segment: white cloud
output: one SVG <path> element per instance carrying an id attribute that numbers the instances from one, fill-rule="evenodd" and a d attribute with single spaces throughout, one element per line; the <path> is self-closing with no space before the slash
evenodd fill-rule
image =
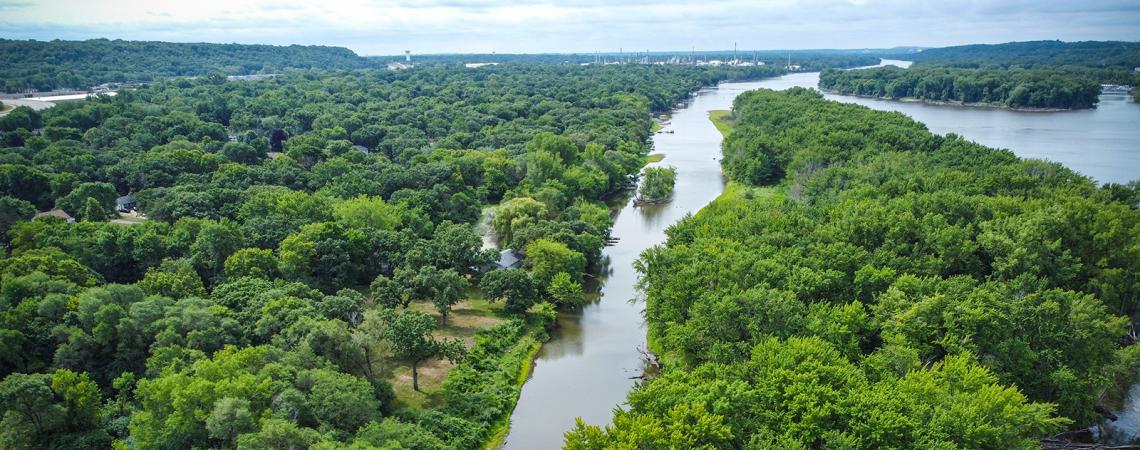
<path id="1" fill-rule="evenodd" d="M 1077 2 L 1062 0 L 921 1 L 891 0 L 700 0 L 584 0 L 559 2 L 542 0 L 340 0 L 336 1 L 202 0 L 177 1 L 85 0 L 0 1 L 0 35 L 10 38 L 81 39 L 98 37 L 187 41 L 344 45 L 363 54 L 394 54 L 410 48 L 415 52 L 586 52 L 625 49 L 677 50 L 686 48 L 725 49 L 737 42 L 742 49 L 887 47 L 898 45 L 940 45 L 1034 39 L 1140 39 L 1140 2 L 1125 0 L 1097 0 Z"/>

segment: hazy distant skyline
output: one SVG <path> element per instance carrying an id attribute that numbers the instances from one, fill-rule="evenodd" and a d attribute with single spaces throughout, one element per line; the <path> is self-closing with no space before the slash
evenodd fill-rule
<path id="1" fill-rule="evenodd" d="M 1140 0 L 1067 1 L 1063 0 L 953 0 L 931 1 L 879 0 L 780 0 L 764 1 L 590 0 L 555 2 L 532 0 L 436 0 L 414 1 L 385 0 L 307 1 L 232 0 L 150 1 L 0 0 L 0 37 L 11 39 L 76 40 L 96 38 L 198 42 L 327 45 L 347 47 L 363 55 L 391 55 L 410 50 L 414 53 L 576 53 L 628 51 L 724 50 L 736 43 L 742 49 L 880 48 L 900 46 L 939 46 L 1031 40 L 1140 40 Z"/>

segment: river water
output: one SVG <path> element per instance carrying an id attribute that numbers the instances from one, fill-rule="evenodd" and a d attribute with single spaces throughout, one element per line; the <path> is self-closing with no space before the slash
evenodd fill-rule
<path id="1" fill-rule="evenodd" d="M 901 112 L 925 124 L 933 132 L 939 134 L 954 133 L 990 147 L 1009 149 L 1021 158 L 1036 158 L 1059 162 L 1101 183 L 1123 183 L 1140 178 L 1140 104 L 1133 102 L 1130 96 L 1121 94 L 1101 95 L 1098 107 L 1090 110 L 1050 112 L 1030 112 L 978 107 L 962 107 L 855 97 L 825 93 L 827 99 L 867 106 L 873 109 Z M 770 80 L 767 87 L 773 89 L 785 89 L 793 86 L 818 87 L 819 74 L 815 72 L 788 75 Z M 908 61 L 883 60 L 882 65 L 910 66 Z"/>
<path id="2" fill-rule="evenodd" d="M 666 228 L 690 213 L 694 213 L 720 195 L 724 186 L 719 164 L 721 135 L 709 120 L 708 110 L 729 109 L 735 96 L 744 91 L 765 86 L 763 82 L 726 84 L 701 90 L 674 113 L 664 131 L 674 130 L 674 134 L 663 133 L 653 136 L 655 152 L 665 154 L 665 160 L 654 164 L 677 167 L 677 176 L 673 200 L 667 204 L 634 208 L 628 198 L 617 216 L 611 235 L 619 239 L 616 245 L 603 249 L 607 267 L 599 277 L 601 300 L 588 305 L 579 312 L 560 316 L 559 326 L 537 356 L 531 378 L 523 387 L 518 404 L 511 418 L 511 428 L 504 445 L 504 449 L 535 450 L 561 448 L 563 432 L 573 428 L 576 416 L 595 426 L 611 422 L 613 409 L 623 402 L 645 366 L 638 348 L 645 348 L 646 329 L 642 315 L 643 306 L 635 287 L 637 276 L 632 264 L 643 251 L 664 241 Z"/>
<path id="3" fill-rule="evenodd" d="M 577 417 L 595 426 L 611 422 L 614 407 L 621 406 L 645 366 L 638 348 L 644 348 L 646 332 L 640 295 L 634 287 L 638 276 L 632 265 L 642 251 L 665 241 L 664 230 L 687 214 L 696 212 L 723 192 L 724 183 L 719 166 L 721 136 L 709 120 L 708 111 L 730 109 L 733 99 L 742 92 L 760 88 L 783 90 L 794 86 L 817 87 L 818 73 L 798 73 L 756 82 L 728 83 L 702 90 L 674 113 L 663 134 L 654 135 L 654 150 L 667 156 L 660 164 L 677 167 L 677 181 L 673 200 L 668 204 L 635 209 L 628 199 L 618 213 L 612 234 L 621 240 L 604 250 L 606 269 L 599 275 L 600 301 L 588 305 L 580 311 L 561 315 L 558 328 L 536 357 L 531 378 L 524 384 L 503 448 L 523 450 L 557 449 L 561 447 L 563 433 L 573 428 Z M 995 109 L 927 105 L 826 94 L 829 99 L 864 105 L 879 110 L 900 111 L 924 123 L 936 134 L 955 133 L 991 147 L 1008 148 L 1021 157 L 1041 158 L 1059 162 L 1101 182 L 1123 182 L 1140 177 L 1140 107 L 1123 96 L 1104 95 L 1096 110 L 1064 112 L 1019 112 Z M 906 61 L 885 61 L 881 64 L 908 66 Z"/>

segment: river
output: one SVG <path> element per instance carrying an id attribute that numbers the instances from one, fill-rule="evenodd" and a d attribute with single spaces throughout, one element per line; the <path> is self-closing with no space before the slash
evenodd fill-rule
<path id="1" fill-rule="evenodd" d="M 709 120 L 708 111 L 730 109 L 733 99 L 742 92 L 760 88 L 783 90 L 794 86 L 817 87 L 819 73 L 799 73 L 755 82 L 723 83 L 716 87 L 703 89 L 673 114 L 665 130 L 675 132 L 654 135 L 654 150 L 667 156 L 658 165 L 672 165 L 678 169 L 674 198 L 669 204 L 635 209 L 628 200 L 618 213 L 612 234 L 621 240 L 603 250 L 607 268 L 599 275 L 600 301 L 588 305 L 578 312 L 562 314 L 555 332 L 536 357 L 531 378 L 524 384 L 503 448 L 525 450 L 557 449 L 561 446 L 563 433 L 573 428 L 576 416 L 591 424 L 609 424 L 614 408 L 620 406 L 645 366 L 638 348 L 644 348 L 646 332 L 640 295 L 634 287 L 638 276 L 632 266 L 642 251 L 665 241 L 664 230 L 687 214 L 697 211 L 721 194 L 724 184 L 719 165 L 721 136 Z M 827 98 L 883 110 L 900 111 L 924 123 L 936 134 L 955 133 L 989 146 L 1011 149 L 1017 156 L 1057 161 L 1101 182 L 1125 182 L 1140 175 L 1140 107 L 1123 96 L 1104 95 L 1096 110 L 1063 112 L 1017 112 L 1008 110 L 927 105 L 826 94 Z M 906 61 L 885 61 L 881 64 L 908 66 Z"/>
<path id="2" fill-rule="evenodd" d="M 1090 110 L 1047 112 L 1027 112 L 993 108 L 952 106 L 855 97 L 826 93 L 824 98 L 863 105 L 878 110 L 901 112 L 927 125 L 928 129 L 937 134 L 954 133 L 990 147 L 1010 149 L 1019 157 L 1044 159 L 1061 163 L 1101 183 L 1124 183 L 1140 177 L 1140 104 L 1133 102 L 1130 96 L 1121 94 L 1101 94 L 1098 107 Z M 818 87 L 819 72 L 788 75 L 770 80 L 767 88 L 784 89 L 794 86 Z M 882 65 L 910 66 L 908 61 L 883 60 Z"/>
<path id="3" fill-rule="evenodd" d="M 599 276 L 601 301 L 589 304 L 579 312 L 562 315 L 550 341 L 545 344 L 535 360 L 532 376 L 523 387 L 518 404 L 511 418 L 511 428 L 503 448 L 525 450 L 557 449 L 561 447 L 563 433 L 573 427 L 577 416 L 591 424 L 605 424 L 611 421 L 613 408 L 621 404 L 645 366 L 638 348 L 644 348 L 646 333 L 640 296 L 634 287 L 638 276 L 632 265 L 644 250 L 664 242 L 666 228 L 690 213 L 694 213 L 720 195 L 724 186 L 719 164 L 721 135 L 709 120 L 708 111 L 730 108 L 733 99 L 742 92 L 766 86 L 764 82 L 726 84 L 701 90 L 672 115 L 664 130 L 675 132 L 656 134 L 653 139 L 656 153 L 665 154 L 665 160 L 651 165 L 675 166 L 677 170 L 675 192 L 671 203 L 635 209 L 628 198 L 617 215 L 612 234 L 620 240 L 603 251 L 606 267 Z"/>

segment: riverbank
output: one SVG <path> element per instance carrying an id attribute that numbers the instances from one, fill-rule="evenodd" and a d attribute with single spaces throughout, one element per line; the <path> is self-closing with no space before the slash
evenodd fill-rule
<path id="1" fill-rule="evenodd" d="M 588 423 L 610 423 L 615 407 L 620 407 L 645 371 L 646 330 L 643 313 L 642 293 L 637 290 L 638 275 L 635 264 L 644 251 L 665 241 L 668 227 L 717 198 L 724 189 L 719 162 L 721 135 L 709 121 L 708 111 L 730 108 L 733 98 L 741 92 L 759 87 L 760 82 L 727 83 L 705 88 L 685 100 L 669 117 L 666 129 L 674 132 L 653 135 L 653 155 L 663 155 L 669 164 L 678 168 L 672 202 L 643 208 L 632 207 L 633 197 L 628 190 L 612 203 L 616 212 L 611 234 L 619 240 L 603 249 L 602 265 L 594 282 L 598 287 L 599 299 L 577 310 L 559 314 L 558 326 L 536 356 L 531 376 L 525 385 L 511 418 L 510 429 L 502 447 L 506 450 L 539 450 L 561 448 L 565 431 L 572 430 L 578 417 Z"/>
<path id="2" fill-rule="evenodd" d="M 736 124 L 735 118 L 732 114 L 731 110 L 716 110 L 708 112 L 710 119 L 716 127 L 723 137 L 727 138 L 733 128 Z"/>
<path id="3" fill-rule="evenodd" d="M 533 341 L 516 344 L 516 348 L 520 348 L 527 343 L 526 351 L 519 360 L 517 375 L 514 388 L 520 390 L 530 376 L 533 368 L 533 360 L 541 349 L 544 342 L 550 338 L 548 334 L 539 339 L 539 336 L 533 336 Z M 500 448 L 503 444 L 510 431 L 510 417 L 518 401 L 518 396 L 515 396 L 509 413 L 503 415 L 502 419 L 491 426 L 487 440 L 480 446 L 480 450 L 494 450 Z"/>
<path id="4" fill-rule="evenodd" d="M 918 103 L 937 106 L 946 106 L 968 108 L 995 109 L 1019 112 L 1054 112 L 1087 111 L 1096 109 L 1095 107 L 1091 108 L 1048 108 L 1026 107 L 1012 107 L 1000 104 L 984 102 L 967 102 L 935 100 L 923 99 L 915 97 L 905 97 L 897 98 L 885 96 L 872 96 L 855 94 L 817 87 L 821 92 L 834 95 L 877 100 L 892 101 L 903 103 Z"/>

